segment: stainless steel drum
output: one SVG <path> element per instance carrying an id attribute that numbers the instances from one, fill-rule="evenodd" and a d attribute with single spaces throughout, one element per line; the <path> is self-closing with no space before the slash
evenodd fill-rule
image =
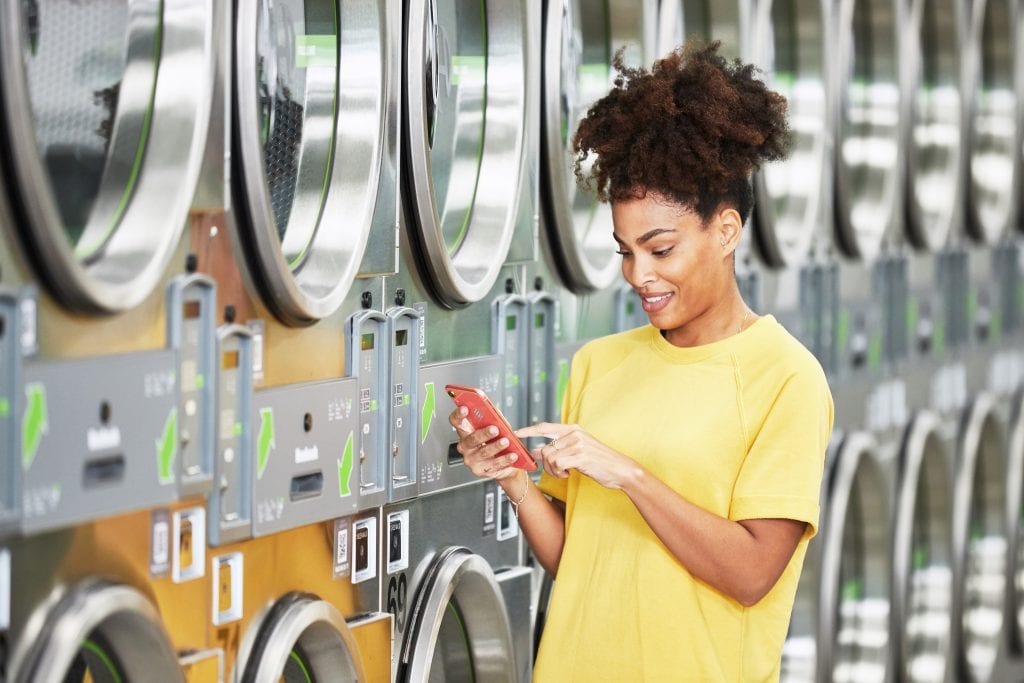
<path id="1" fill-rule="evenodd" d="M 3 0 L 0 4 L 0 94 L 3 123 L 0 140 L 27 250 L 51 291 L 66 306 L 76 311 L 113 312 L 132 308 L 148 296 L 161 279 L 185 226 L 205 144 L 213 84 L 213 2 L 209 0 L 51 0 Z"/>
<path id="2" fill-rule="evenodd" d="M 241 644 L 233 678 L 234 683 L 262 683 L 266 681 L 304 682 L 313 681 L 361 682 L 366 680 L 353 637 L 342 615 L 334 606 L 310 594 L 302 593 L 289 593 L 262 611 L 248 628 Z"/>
<path id="3" fill-rule="evenodd" d="M 616 253 L 610 207 L 598 202 L 589 190 L 578 187 L 572 169 L 572 139 L 577 125 L 592 104 L 609 91 L 615 76 L 610 64 L 616 51 L 623 48 L 625 62 L 631 66 L 647 65 L 653 60 L 655 8 L 655 0 L 552 0 L 547 3 L 544 31 L 543 129 L 542 170 L 548 240 L 555 255 L 556 266 L 566 286 L 577 293 L 603 289 L 614 280 L 621 266 Z"/>
<path id="4" fill-rule="evenodd" d="M 241 245 L 266 305 L 286 324 L 308 324 L 335 312 L 344 300 L 362 259 L 374 212 L 385 137 L 390 115 L 385 102 L 395 66 L 390 58 L 387 12 L 399 10 L 373 0 L 262 0 L 238 4 L 236 32 L 234 171 L 239 198 Z"/>
<path id="5" fill-rule="evenodd" d="M 962 55 L 965 42 L 963 33 L 967 18 L 962 0 L 913 0 L 909 5 L 909 28 L 903 33 L 904 45 L 905 94 L 903 103 L 906 180 L 905 214 L 907 237 L 918 248 L 936 252 L 945 244 L 951 231 L 961 218 L 963 186 L 964 104 L 961 91 Z"/>
<path id="6" fill-rule="evenodd" d="M 705 0 L 661 0 L 658 10 L 656 45 L 656 57 L 662 57 L 681 45 L 692 36 L 698 36 L 706 42 L 717 40 L 722 42 L 720 53 L 731 59 L 743 56 L 746 51 L 746 34 L 749 17 L 748 3 L 731 0 L 712 2 Z"/>
<path id="7" fill-rule="evenodd" d="M 415 0 L 408 5 L 404 79 L 404 136 L 406 204 L 416 255 L 437 300 L 452 309 L 480 300 L 489 292 L 507 255 L 516 222 L 520 193 L 527 182 L 528 156 L 525 147 L 529 85 L 527 30 L 528 2 L 497 0 Z"/>
<path id="8" fill-rule="evenodd" d="M 1013 551 L 1010 557 L 1010 574 L 1012 595 L 1011 608 L 1013 636 L 1013 645 L 1018 652 L 1024 651 L 1024 392 L 1019 391 L 1014 399 L 1008 442 L 1008 454 L 1006 483 L 1007 489 L 1007 528 L 1011 530 L 1010 541 Z"/>
<path id="9" fill-rule="evenodd" d="M 834 136 L 836 235 L 838 246 L 850 257 L 869 261 L 877 256 L 896 218 L 899 181 L 899 126 L 900 114 L 898 13 L 896 0 L 841 0 L 837 9 L 836 63 L 834 84 L 835 122 Z"/>
<path id="10" fill-rule="evenodd" d="M 829 4 L 820 0 L 774 0 L 758 4 L 753 27 L 751 58 L 764 69 L 767 85 L 788 99 L 788 118 L 793 135 L 790 155 L 786 160 L 769 164 L 753 177 L 756 200 L 754 239 L 765 261 L 776 268 L 798 266 L 806 259 L 818 226 L 822 219 L 829 176 L 827 95 Z"/>
<path id="11" fill-rule="evenodd" d="M 1007 534 L 1004 478 L 1006 474 L 1003 429 L 995 413 L 995 398 L 983 393 L 977 397 L 965 415 L 958 441 L 958 454 L 954 484 L 953 543 L 956 567 L 953 612 L 954 655 L 957 659 L 957 674 L 960 679 L 979 682 L 991 680 L 1002 651 L 1006 590 Z"/>
<path id="12" fill-rule="evenodd" d="M 967 228 L 978 241 L 993 244 L 1009 229 L 1016 217 L 1019 192 L 1018 181 L 1021 153 L 1017 80 L 1022 77 L 1017 72 L 1017 3 L 1007 0 L 977 0 L 971 4 L 971 33 L 968 45 L 969 75 L 966 92 L 969 99 L 968 137 L 969 163 Z"/>
<path id="13" fill-rule="evenodd" d="M 441 683 L 450 682 L 506 683 L 517 680 L 513 642 L 503 597 L 490 566 L 483 558 L 462 547 L 448 547 L 439 552 L 417 590 L 408 618 L 410 622 L 399 656 L 397 680 L 402 683 L 427 681 Z"/>
<path id="14" fill-rule="evenodd" d="M 890 578 L 889 503 L 884 476 L 876 459 L 874 439 L 865 433 L 856 432 L 847 435 L 840 444 L 830 468 L 828 489 L 820 526 L 821 548 L 817 680 L 845 683 L 882 681 L 886 679 L 890 657 L 889 630 L 890 610 Z"/>
<path id="15" fill-rule="evenodd" d="M 892 599 L 892 627 L 898 680 L 919 683 L 941 683 L 948 680 L 950 659 L 949 654 L 953 582 L 952 527 L 952 491 L 948 458 L 939 432 L 938 419 L 930 412 L 922 412 L 915 417 L 907 429 L 900 458 L 893 532 Z"/>
<path id="16" fill-rule="evenodd" d="M 99 683 L 119 683 L 123 681 L 185 681 L 174 650 L 152 603 L 134 588 L 93 579 L 82 582 L 37 608 L 23 632 L 13 656 L 11 683 L 32 683 L 44 681 L 89 680 Z"/>

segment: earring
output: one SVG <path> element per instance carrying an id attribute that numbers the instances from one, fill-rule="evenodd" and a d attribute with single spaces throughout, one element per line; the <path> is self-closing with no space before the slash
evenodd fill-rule
<path id="1" fill-rule="evenodd" d="M 720 240 L 720 245 L 724 247 L 726 245 L 726 241 L 724 238 Z"/>

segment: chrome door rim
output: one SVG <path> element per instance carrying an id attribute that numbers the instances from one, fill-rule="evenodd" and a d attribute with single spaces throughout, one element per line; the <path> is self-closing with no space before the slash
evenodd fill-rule
<path id="1" fill-rule="evenodd" d="M 1018 652 L 1024 649 L 1024 389 L 1020 389 L 1015 396 L 1012 412 L 1012 426 L 1008 440 L 1007 485 L 1007 529 L 1016 529 L 1016 534 L 1009 539 L 1013 551 L 1010 556 L 1010 585 L 1012 592 L 1011 608 L 1013 643 Z"/>
<path id="2" fill-rule="evenodd" d="M 1002 0 L 978 0 L 972 6 L 971 35 L 968 51 L 970 57 L 968 134 L 969 138 L 968 201 L 968 229 L 974 238 L 985 244 L 993 244 L 1006 234 L 1016 217 L 1020 192 L 1018 185 L 1021 161 L 1020 104 L 1016 86 L 1024 76 L 1015 72 L 1018 60 L 1015 40 L 1019 18 L 1014 8 L 1017 4 Z M 1002 139 L 983 146 L 978 140 L 981 129 L 992 131 L 993 135 Z M 1002 10 L 1000 16 L 991 19 L 998 35 L 990 35 L 986 30 L 992 7 Z M 993 75 L 1003 80 L 990 89 L 986 82 Z M 1001 50 L 1009 63 L 999 61 Z M 995 38 L 1006 38 L 1005 43 Z M 998 33 L 1000 27 L 1006 32 Z"/>
<path id="3" fill-rule="evenodd" d="M 907 75 L 903 108 L 903 130 L 906 167 L 906 205 L 905 218 L 908 238 L 916 248 L 935 252 L 943 247 L 960 218 L 964 164 L 961 150 L 965 149 L 964 103 L 961 90 L 963 69 L 960 56 L 965 43 L 962 33 L 967 17 L 962 0 L 945 0 L 945 7 L 937 8 L 929 6 L 929 0 L 914 0 L 909 5 L 909 29 L 905 34 L 904 68 Z M 934 22 L 941 20 L 948 22 L 936 27 Z M 924 20 L 932 22 L 926 30 Z"/>
<path id="4" fill-rule="evenodd" d="M 698 34 L 707 42 L 718 39 L 722 44 L 720 52 L 728 59 L 743 57 L 747 54 L 746 36 L 749 10 L 748 3 L 735 0 L 717 1 L 705 0 L 664 0 L 659 3 L 654 57 L 661 58 L 682 45 L 691 35 Z"/>
<path id="5" fill-rule="evenodd" d="M 776 44 L 792 44 L 789 40 L 776 40 L 777 27 L 772 12 L 781 2 L 776 0 L 759 5 L 754 25 L 755 61 L 762 65 L 768 86 L 786 96 L 789 103 L 788 116 L 794 139 L 794 145 L 787 160 L 765 165 L 753 178 L 755 197 L 755 241 L 768 264 L 775 267 L 792 267 L 802 264 L 807 258 L 823 215 L 825 182 L 814 182 L 829 175 L 828 145 L 828 57 L 826 39 L 829 23 L 829 5 L 821 0 L 808 0 L 786 3 L 792 7 L 798 46 L 790 75 L 784 78 L 777 69 Z M 817 22 L 808 21 L 808 9 L 817 8 Z M 799 197 L 800 191 L 806 191 L 806 197 Z"/>
<path id="6" fill-rule="evenodd" d="M 838 12 L 838 31 L 834 89 L 834 132 L 836 236 L 838 246 L 850 257 L 870 262 L 879 255 L 895 218 L 899 181 L 899 93 L 897 9 L 895 0 L 842 0 Z M 880 25 L 879 31 L 885 33 L 870 42 L 886 51 L 881 56 L 885 73 L 879 74 L 874 67 L 871 82 L 855 83 L 854 64 L 851 56 L 856 50 L 853 44 L 855 5 L 869 2 L 882 13 L 878 18 L 873 14 L 868 18 Z M 851 132 L 850 114 L 871 126 L 864 131 L 867 141 Z M 852 103 L 854 90 L 864 98 L 864 106 L 855 110 Z"/>
<path id="7" fill-rule="evenodd" d="M 430 16 L 436 0 L 416 0 L 407 7 L 407 27 L 403 85 L 405 90 L 403 123 L 405 130 L 407 172 L 404 179 L 410 212 L 410 233 L 418 249 L 417 255 L 432 291 L 441 304 L 455 309 L 482 299 L 490 292 L 508 253 L 515 227 L 520 193 L 527 182 L 528 153 L 525 148 L 528 105 L 527 5 L 523 3 L 480 0 L 484 21 L 484 72 L 482 126 L 476 162 L 476 184 L 462 220 L 462 231 L 450 253 L 443 229 L 441 205 L 437 198 L 431 158 L 432 142 L 428 122 L 433 120 L 434 94 L 427 92 L 424 68 L 435 64 L 429 57 L 439 52 L 434 42 L 447 45 L 446 34 L 438 41 L 438 28 Z M 444 74 L 454 73 L 449 49 L 443 48 L 437 61 Z"/>
<path id="8" fill-rule="evenodd" d="M 149 84 L 147 92 L 122 92 L 119 101 L 126 103 L 127 111 L 118 106 L 111 136 L 111 147 L 126 149 L 125 136 L 117 130 L 123 120 L 141 134 L 127 174 L 107 157 L 98 212 L 91 214 L 83 233 L 94 239 L 91 248 L 77 252 L 68 243 L 50 179 L 37 148 L 29 82 L 22 60 L 29 50 L 22 28 L 25 21 L 20 0 L 4 0 L 0 5 L 0 72 L 11 184 L 24 219 L 26 248 L 49 288 L 63 305 L 78 312 L 111 313 L 131 308 L 142 302 L 159 284 L 183 232 L 204 153 L 211 108 L 214 68 L 213 3 L 208 0 L 130 0 L 133 35 L 156 31 L 155 44 L 147 55 L 132 51 L 124 72 L 130 83 Z M 161 77 L 143 75 L 147 69 L 159 71 Z M 118 177 L 127 185 L 118 191 Z"/>
<path id="9" fill-rule="evenodd" d="M 240 648 L 233 679 L 239 683 L 257 683 L 280 680 L 289 660 L 296 658 L 295 649 L 300 646 L 308 659 L 299 665 L 316 680 L 343 681 L 365 681 L 365 676 L 355 640 L 343 616 L 334 606 L 310 594 L 294 592 L 282 597 L 272 605 L 265 607 L 248 627 Z"/>
<path id="10" fill-rule="evenodd" d="M 95 656 L 112 672 L 119 668 L 125 680 L 183 681 L 183 676 L 176 655 L 153 604 L 134 588 L 97 579 L 87 579 L 67 590 L 52 595 L 50 600 L 36 609 L 23 632 L 12 662 L 12 683 L 63 680 L 82 648 L 89 649 L 90 635 L 100 630 L 112 653 L 101 650 Z"/>
<path id="11" fill-rule="evenodd" d="M 958 672 L 971 680 L 987 681 L 1002 654 L 1005 601 L 1006 538 L 1004 489 L 1000 486 L 1005 475 L 1005 465 L 992 467 L 991 458 L 1005 458 L 1003 433 L 995 412 L 995 399 L 991 394 L 983 393 L 978 395 L 965 414 L 958 440 L 958 452 L 954 490 L 953 544 L 956 566 L 953 611 L 953 631 Z M 980 532 L 972 525 L 976 502 L 978 469 L 987 465 L 987 478 L 982 482 L 989 502 L 994 498 L 996 503 L 985 510 L 984 528 Z M 979 558 L 971 553 L 968 540 L 983 552 L 1002 553 L 1002 567 L 992 568 L 983 576 L 974 571 L 968 582 L 969 565 L 992 558 Z M 984 613 L 966 614 L 968 583 L 977 590 L 996 591 L 980 608 Z M 994 618 L 999 620 L 998 633 L 970 633 L 970 626 L 981 623 L 990 624 Z M 988 663 L 972 666 L 980 658 L 967 656 L 972 647 L 987 648 Z M 969 539 L 990 531 L 994 525 L 995 534 Z"/>
<path id="12" fill-rule="evenodd" d="M 916 415 L 907 430 L 902 448 L 893 533 L 893 567 L 892 634 L 899 639 L 895 645 L 898 658 L 897 665 L 901 677 L 908 681 L 944 681 L 949 660 L 952 589 L 952 489 L 947 459 L 939 433 L 938 418 L 929 411 Z M 922 520 L 918 518 L 919 492 L 923 490 L 936 496 L 923 502 L 928 508 L 925 518 L 930 527 L 929 547 L 922 549 L 915 546 L 914 525 Z M 932 648 L 921 654 L 911 651 L 912 640 L 917 637 L 931 640 Z M 936 604 L 920 615 L 914 611 L 915 604 L 933 598 Z M 936 672 L 937 676 L 914 676 L 915 671 Z M 936 624 L 945 631 L 936 635 Z"/>
<path id="13" fill-rule="evenodd" d="M 304 112 L 312 110 L 320 116 L 303 118 L 303 124 L 327 139 L 322 145 L 303 144 L 295 180 L 313 178 L 294 194 L 301 218 L 282 238 L 272 202 L 264 153 L 257 73 L 259 2 L 247 2 L 238 4 L 235 85 L 237 185 L 242 194 L 244 217 L 238 228 L 244 235 L 240 241 L 267 307 L 282 321 L 291 325 L 310 324 L 339 310 L 356 276 L 365 251 L 375 209 L 386 129 L 392 124 L 386 105 L 389 89 L 398 86 L 391 80 L 390 36 L 387 4 L 368 0 L 328 0 L 334 4 L 336 54 L 331 75 L 327 64 L 316 64 L 317 69 L 307 68 L 305 73 L 317 75 L 320 85 L 303 92 Z M 322 179 L 306 160 L 309 154 L 318 154 L 326 170 Z M 332 229 L 338 225 L 353 225 L 351 231 Z M 328 104 L 329 78 L 334 79 Z M 371 68 L 360 68 L 366 62 L 373 63 Z"/>
<path id="14" fill-rule="evenodd" d="M 600 0 L 607 10 L 609 38 L 604 63 L 580 64 L 582 45 L 577 46 L 574 39 L 570 38 L 572 63 L 564 65 L 563 50 L 566 46 L 565 30 L 583 0 L 550 0 L 547 5 L 544 27 L 544 63 L 542 137 L 542 180 L 547 227 L 546 235 L 553 249 L 557 269 L 567 287 L 578 294 L 603 289 L 613 282 L 620 270 L 613 234 L 610 206 L 599 203 L 592 195 L 587 203 L 585 191 L 577 186 L 568 149 L 576 122 L 563 121 L 563 98 L 566 70 L 574 75 L 570 97 L 575 94 L 578 73 L 593 81 L 592 91 L 598 89 L 594 66 L 606 66 L 604 93 L 612 86 L 611 62 L 614 46 L 627 45 L 627 63 L 649 65 L 654 44 L 654 20 L 656 13 L 654 0 L 642 0 L 639 13 L 635 0 Z M 588 213 L 586 224 L 581 227 L 574 212 L 578 197 L 582 198 Z M 570 105 L 585 112 L 593 100 L 582 107 L 575 102 Z"/>
<path id="15" fill-rule="evenodd" d="M 416 594 L 409 618 L 409 629 L 400 653 L 398 680 L 405 682 L 428 681 L 434 651 L 445 610 L 451 600 L 461 594 L 473 599 L 460 601 L 467 630 L 473 633 L 475 643 L 473 663 L 475 679 L 481 683 L 502 683 L 516 680 L 512 635 L 502 594 L 490 565 L 481 557 L 462 547 L 450 547 L 441 551 L 433 561 Z"/>
<path id="16" fill-rule="evenodd" d="M 827 512 L 823 515 L 821 559 L 821 587 L 819 613 L 818 674 L 820 680 L 832 680 L 836 669 L 841 666 L 882 666 L 883 670 L 878 678 L 884 677 L 888 658 L 889 576 L 888 502 L 882 473 L 873 455 L 877 444 L 869 434 L 856 432 L 845 436 L 838 449 L 829 476 Z M 840 585 L 844 533 L 854 498 L 854 494 L 861 495 L 870 503 L 859 508 L 867 522 L 861 526 L 867 533 L 860 540 L 865 542 L 864 559 L 859 585 L 851 586 Z M 861 662 L 840 662 L 839 642 L 846 639 L 860 643 L 869 639 L 882 651 L 874 660 Z M 866 628 L 861 623 L 853 624 L 860 629 L 852 634 L 844 630 L 840 613 L 841 595 L 845 591 L 857 598 L 856 612 L 851 622 L 872 621 Z M 861 477 L 872 480 L 861 485 Z"/>

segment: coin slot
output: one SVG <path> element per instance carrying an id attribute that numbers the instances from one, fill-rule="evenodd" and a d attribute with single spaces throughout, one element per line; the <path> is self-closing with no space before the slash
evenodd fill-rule
<path id="1" fill-rule="evenodd" d="M 179 583 L 204 576 L 205 570 L 206 526 L 206 508 L 196 507 L 174 513 L 172 523 L 172 578 L 175 583 Z"/>
<path id="2" fill-rule="evenodd" d="M 237 552 L 214 558 L 213 563 L 214 571 L 212 620 L 214 625 L 219 626 L 240 619 L 242 615 L 243 603 L 243 555 Z"/>
<path id="3" fill-rule="evenodd" d="M 291 478 L 290 489 L 290 500 L 294 502 L 296 501 L 319 497 L 322 493 L 323 489 L 323 476 L 322 472 L 318 472 Z"/>
<path id="4" fill-rule="evenodd" d="M 185 320 L 192 320 L 199 319 L 201 314 L 201 302 L 198 300 L 192 300 L 188 301 L 185 301 L 182 306 L 182 315 Z"/>
<path id="5" fill-rule="evenodd" d="M 449 445 L 447 457 L 448 463 L 451 466 L 464 464 L 462 454 L 457 451 L 458 442 L 455 442 Z"/>
<path id="6" fill-rule="evenodd" d="M 102 401 L 100 405 L 99 413 L 99 417 L 101 424 L 109 424 L 111 418 L 112 412 L 111 406 L 108 401 Z"/>
<path id="7" fill-rule="evenodd" d="M 125 468 L 125 458 L 122 453 L 92 460 L 86 462 L 83 471 L 83 487 L 87 489 L 117 484 L 124 480 Z"/>
<path id="8" fill-rule="evenodd" d="M 308 433 L 312 430 L 313 423 L 313 419 L 311 413 L 305 413 L 303 419 L 303 430 Z"/>

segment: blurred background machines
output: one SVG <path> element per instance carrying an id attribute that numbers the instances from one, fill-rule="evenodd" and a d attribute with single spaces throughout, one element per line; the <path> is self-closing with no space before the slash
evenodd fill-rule
<path id="1" fill-rule="evenodd" d="M 793 154 L 754 175 L 755 209 L 736 255 L 738 285 L 755 311 L 772 314 L 812 350 L 827 371 L 836 401 L 836 430 L 826 461 L 819 533 L 810 546 L 781 663 L 784 681 L 1024 681 L 1024 257 L 1020 232 L 1021 10 L 1014 0 L 754 0 L 710 3 L 685 0 L 260 0 L 252 3 L 211 0 L 0 0 L 0 588 L 0 679 L 15 681 L 528 680 L 551 586 L 526 549 L 507 498 L 462 466 L 442 389 L 449 382 L 482 386 L 516 425 L 557 418 L 573 352 L 590 339 L 648 322 L 613 253 L 610 210 L 574 185 L 570 136 L 583 113 L 611 84 L 616 49 L 628 64 L 648 64 L 692 35 L 723 40 L 722 54 L 755 62 L 789 102 Z"/>

